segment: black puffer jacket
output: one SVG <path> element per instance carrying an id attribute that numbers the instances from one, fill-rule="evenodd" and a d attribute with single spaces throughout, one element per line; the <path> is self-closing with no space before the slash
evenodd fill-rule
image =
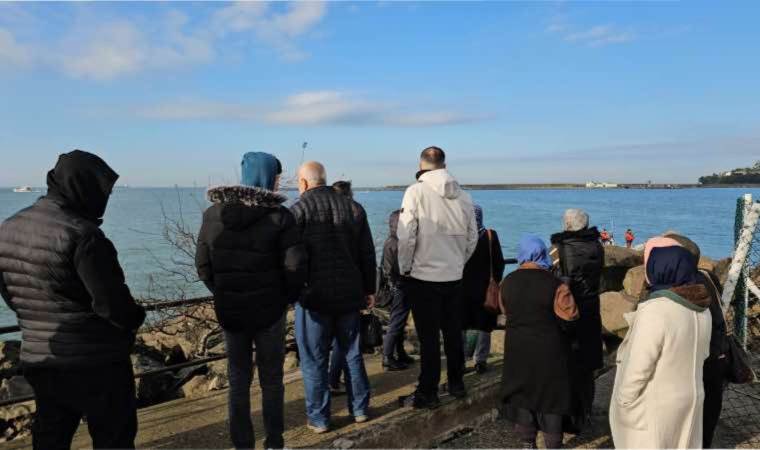
<path id="1" fill-rule="evenodd" d="M 115 248 L 99 228 L 112 187 L 119 176 L 97 156 L 81 151 L 75 151 L 60 156 L 55 168 L 48 173 L 48 193 L 34 204 L 6 220 L 0 228 L 0 291 L 10 308 L 16 312 L 22 332 L 21 360 L 25 367 L 50 367 L 67 368 L 99 365 L 128 359 L 134 339 L 134 332 L 143 322 L 146 313 L 135 302 L 126 286 Z"/>
<path id="2" fill-rule="evenodd" d="M 306 254 L 292 214 L 283 204 L 287 199 L 284 195 L 256 187 L 238 186 L 217 187 L 208 191 L 208 199 L 214 204 L 205 211 L 198 241 L 196 264 L 199 275 L 214 295 L 214 305 L 218 320 L 224 329 L 231 331 L 256 331 L 270 326 L 283 316 L 289 303 L 296 300 L 306 280 Z"/>
<path id="3" fill-rule="evenodd" d="M 309 256 L 309 270 L 308 285 L 301 298 L 302 305 L 308 309 L 329 314 L 337 314 L 358 311 L 366 307 L 365 295 L 374 294 L 376 289 L 376 262 L 374 244 L 365 212 L 361 205 L 335 191 L 330 187 L 323 186 L 306 191 L 291 208 L 297 223 Z"/>
<path id="4" fill-rule="evenodd" d="M 582 364 L 583 370 L 590 371 L 603 367 L 603 349 L 601 337 L 602 328 L 601 321 L 599 293 L 602 268 L 604 264 L 604 249 L 599 241 L 600 235 L 596 228 L 591 228 L 574 232 L 565 232 L 556 234 L 551 237 L 551 241 L 557 251 L 559 257 L 558 274 L 563 279 L 568 281 L 580 313 L 580 318 L 576 324 L 577 336 L 579 347 L 579 354 Z"/>

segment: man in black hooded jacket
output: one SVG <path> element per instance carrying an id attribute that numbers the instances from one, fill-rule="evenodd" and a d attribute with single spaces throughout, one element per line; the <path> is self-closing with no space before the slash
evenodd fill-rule
<path id="1" fill-rule="evenodd" d="M 113 186 L 119 176 L 98 156 L 78 150 L 62 155 L 47 177 L 48 192 L 31 206 L 15 214 L 0 226 L 0 293 L 7 304 L 17 315 L 22 334 L 21 361 L 25 376 L 35 392 L 37 413 L 32 428 L 34 449 L 68 449 L 82 417 L 86 417 L 94 448 L 133 448 L 137 427 L 134 378 L 129 356 L 136 332 L 145 319 L 144 309 L 136 304 L 127 286 L 112 243 L 99 228 Z"/>

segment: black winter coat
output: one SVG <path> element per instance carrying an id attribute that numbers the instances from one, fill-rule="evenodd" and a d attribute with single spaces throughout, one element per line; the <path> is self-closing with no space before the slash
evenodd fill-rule
<path id="1" fill-rule="evenodd" d="M 559 262 L 557 275 L 568 282 L 580 313 L 580 318 L 576 324 L 576 336 L 578 343 L 578 355 L 583 370 L 592 371 L 603 367 L 603 356 L 602 329 L 599 293 L 602 269 L 604 264 L 604 250 L 599 240 L 600 236 L 597 228 L 592 228 L 573 232 L 566 232 L 555 234 L 550 238 L 559 255 Z"/>
<path id="2" fill-rule="evenodd" d="M 485 310 L 483 306 L 485 301 L 486 295 L 492 272 L 497 283 L 501 282 L 505 267 L 500 241 L 496 232 L 492 230 L 492 240 L 489 252 L 489 238 L 486 232 L 481 233 L 476 249 L 466 264 L 463 273 L 463 290 L 464 302 L 463 329 L 473 329 L 488 332 L 493 331 L 497 323 L 497 315 Z"/>
<path id="3" fill-rule="evenodd" d="M 60 157 L 55 168 L 48 173 L 48 193 L 34 204 L 6 220 L 0 227 L 0 292 L 8 305 L 17 315 L 22 334 L 21 361 L 25 367 L 73 368 L 93 366 L 128 360 L 134 340 L 134 332 L 142 323 L 145 317 L 144 309 L 136 304 L 125 282 L 114 246 L 99 228 L 112 187 L 119 176 L 98 156 L 75 150 Z"/>
<path id="4" fill-rule="evenodd" d="M 214 204 L 205 211 L 198 241 L 196 264 L 199 276 L 213 294 L 215 311 L 222 328 L 231 331 L 257 331 L 270 326 L 282 317 L 290 303 L 296 300 L 306 281 L 307 258 L 293 215 L 283 204 L 287 199 L 284 195 L 256 187 L 238 186 L 226 186 L 208 190 L 208 199 Z"/>
<path id="5" fill-rule="evenodd" d="M 574 378 L 575 368 L 571 347 L 571 337 L 566 333 L 561 320 L 556 316 L 554 307 L 556 291 L 562 282 L 548 271 L 537 269 L 519 269 L 507 275 L 502 284 L 502 298 L 507 318 L 501 395 L 504 403 L 534 412 L 568 415 L 575 413 Z"/>
<path id="6" fill-rule="evenodd" d="M 366 307 L 365 296 L 375 293 L 377 272 L 374 244 L 365 212 L 361 206 L 349 198 L 334 191 L 331 187 L 323 186 L 306 191 L 291 208 L 309 257 L 309 272 L 307 285 L 302 294 L 300 301 L 305 308 L 328 314 L 340 314 L 358 311 Z"/>
<path id="7" fill-rule="evenodd" d="M 383 278 L 393 284 L 398 284 L 401 278 L 398 260 L 398 238 L 397 234 L 399 218 L 399 211 L 394 211 L 389 220 L 389 235 L 385 242 L 383 247 L 382 266 Z"/>

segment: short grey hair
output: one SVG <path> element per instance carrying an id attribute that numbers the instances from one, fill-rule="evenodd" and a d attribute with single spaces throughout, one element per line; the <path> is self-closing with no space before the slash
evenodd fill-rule
<path id="1" fill-rule="evenodd" d="M 569 209 L 565 211 L 563 218 L 563 227 L 564 231 L 579 231 L 588 228 L 589 224 L 589 215 L 584 211 L 580 209 Z"/>

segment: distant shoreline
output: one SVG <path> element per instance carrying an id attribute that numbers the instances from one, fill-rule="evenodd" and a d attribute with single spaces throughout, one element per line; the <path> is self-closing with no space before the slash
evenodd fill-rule
<path id="1" fill-rule="evenodd" d="M 713 184 L 709 185 L 674 183 L 659 183 L 647 184 L 643 183 L 619 184 L 615 187 L 603 187 L 589 188 L 585 184 L 565 183 L 538 183 L 534 184 L 526 183 L 516 183 L 514 184 L 462 184 L 463 188 L 469 190 L 578 190 L 601 191 L 634 189 L 639 190 L 652 189 L 656 190 L 669 189 L 719 189 L 723 188 L 742 189 L 760 189 L 760 184 Z M 127 188 L 119 187 L 114 190 L 165 189 L 207 189 L 202 186 L 131 186 Z M 380 187 L 354 187 L 353 191 L 404 191 L 409 185 L 391 185 Z M 0 191 L 12 191 L 14 187 L 0 187 Z M 295 191 L 295 188 L 287 188 L 283 191 Z M 40 193 L 36 191 L 27 193 Z"/>

